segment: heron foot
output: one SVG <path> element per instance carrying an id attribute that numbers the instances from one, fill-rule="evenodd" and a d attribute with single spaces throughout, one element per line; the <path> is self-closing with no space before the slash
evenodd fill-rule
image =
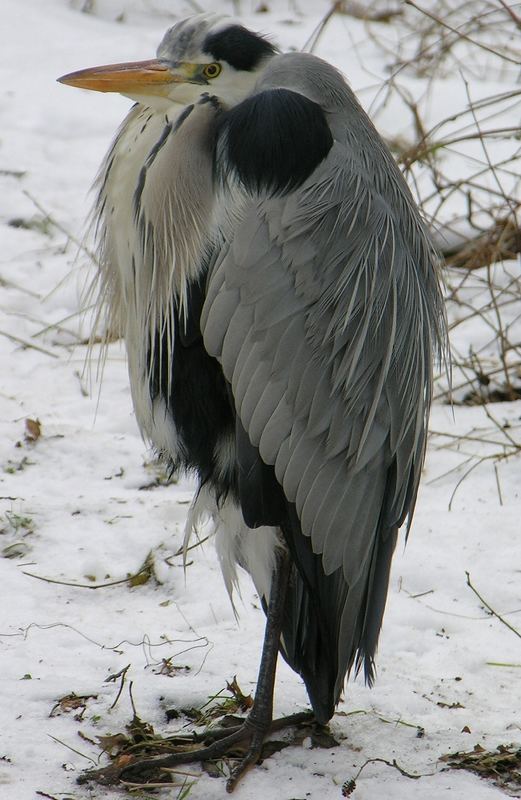
<path id="1" fill-rule="evenodd" d="M 204 743 L 215 742 L 220 742 L 226 751 L 221 755 L 232 755 L 229 751 L 230 745 L 233 747 L 234 742 L 229 742 L 232 735 L 237 734 L 241 736 L 241 741 L 250 740 L 245 752 L 231 772 L 226 784 L 227 791 L 232 792 L 241 778 L 249 768 L 256 764 L 265 757 L 265 740 L 268 735 L 284 728 L 290 727 L 313 722 L 314 716 L 312 712 L 302 712 L 265 722 L 256 722 L 250 717 L 241 725 L 235 729 L 225 728 L 217 728 L 209 731 L 204 738 Z"/>
<path id="2" fill-rule="evenodd" d="M 228 792 L 232 792 L 244 773 L 262 758 L 266 736 L 284 728 L 312 722 L 314 718 L 312 712 L 301 712 L 271 721 L 267 725 L 248 718 L 239 726 L 232 728 L 223 727 L 208 731 L 205 735 L 195 735 L 175 752 L 129 762 L 127 756 L 125 763 L 117 762 L 101 769 L 87 771 L 77 779 L 80 784 L 93 781 L 106 786 L 115 786 L 125 784 L 143 785 L 160 782 L 165 773 L 181 765 L 196 762 L 206 762 L 227 757 L 239 759 L 227 781 L 226 788 Z M 204 746 L 199 746 L 202 741 Z"/>

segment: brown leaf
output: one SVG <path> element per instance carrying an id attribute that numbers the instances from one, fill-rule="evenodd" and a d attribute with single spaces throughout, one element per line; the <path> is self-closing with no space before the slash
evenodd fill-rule
<path id="1" fill-rule="evenodd" d="M 144 585 L 152 578 L 159 586 L 161 582 L 159 581 L 155 572 L 154 563 L 154 556 L 152 551 L 150 551 L 138 572 L 128 578 L 128 583 L 130 587 L 136 587 Z"/>
<path id="2" fill-rule="evenodd" d="M 40 438 L 41 434 L 41 424 L 38 419 L 26 418 L 25 423 L 25 432 L 24 437 L 26 442 L 30 443 L 34 443 Z"/>
<path id="3" fill-rule="evenodd" d="M 237 703 L 237 708 L 245 712 L 253 706 L 253 698 L 251 694 L 246 697 L 238 684 L 236 676 L 235 675 L 231 682 L 227 682 L 226 687 L 232 694 Z"/>
<path id="4" fill-rule="evenodd" d="M 135 756 L 130 755 L 126 754 L 127 755 L 122 755 L 116 760 L 115 764 L 118 769 L 123 769 L 134 761 L 135 761 Z"/>
<path id="5" fill-rule="evenodd" d="M 131 722 L 126 727 L 134 742 L 142 742 L 154 737 L 154 729 L 150 724 L 142 720 L 135 714 Z"/>
<path id="6" fill-rule="evenodd" d="M 104 752 L 113 757 L 117 756 L 120 751 L 129 743 L 128 737 L 121 733 L 109 734 L 97 737 L 99 744 Z M 124 756 L 119 757 L 123 758 Z"/>
<path id="7" fill-rule="evenodd" d="M 516 797 L 521 787 L 521 748 L 514 744 L 508 745 L 499 745 L 495 751 L 489 751 L 477 744 L 471 752 L 457 752 L 444 755 L 439 759 L 448 764 L 448 768 L 467 770 L 490 780 L 496 785 L 503 789 L 516 792 Z"/>
<path id="8" fill-rule="evenodd" d="M 62 713 L 68 713 L 79 708 L 83 713 L 86 708 L 88 700 L 93 699 L 97 699 L 97 695 L 91 695 L 77 696 L 74 692 L 59 699 L 58 700 L 51 710 L 49 716 L 52 717 L 56 716 Z"/>

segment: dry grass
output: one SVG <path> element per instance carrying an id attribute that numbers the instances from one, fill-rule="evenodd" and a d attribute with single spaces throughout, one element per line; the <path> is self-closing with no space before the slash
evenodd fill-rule
<path id="1" fill-rule="evenodd" d="M 521 748 L 514 744 L 498 746 L 495 751 L 489 751 L 477 744 L 472 751 L 451 753 L 442 756 L 440 760 L 448 765 L 450 769 L 461 769 L 469 771 L 492 782 L 502 790 L 507 796 L 518 797 L 521 790 Z"/>
<path id="2" fill-rule="evenodd" d="M 477 404 L 515 400 L 521 398 L 521 286 L 520 282 L 521 248 L 521 133 L 517 123 L 521 110 L 521 89 L 506 89 L 518 82 L 521 62 L 521 5 L 500 0 L 441 0 L 423 5 L 409 0 L 400 18 L 398 39 L 390 50 L 388 30 L 374 24 L 370 30 L 377 43 L 389 52 L 390 76 L 380 91 L 374 110 L 376 115 L 398 100 L 407 111 L 412 138 L 390 141 L 444 256 L 454 382 L 454 402 Z M 447 96 L 448 114 L 427 125 L 429 108 L 440 107 L 440 94 Z M 479 81 L 497 79 L 498 93 L 479 95 Z M 437 400 L 449 400 L 448 384 L 441 377 L 436 393 Z M 459 78 L 460 92 L 454 99 L 454 77 Z M 415 94 L 411 88 L 416 78 L 422 88 Z"/>

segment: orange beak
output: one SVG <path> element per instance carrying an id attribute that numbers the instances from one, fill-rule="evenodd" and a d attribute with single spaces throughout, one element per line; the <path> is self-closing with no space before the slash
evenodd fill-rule
<path id="1" fill-rule="evenodd" d="M 189 78 L 174 72 L 157 59 L 142 61 L 121 63 L 90 68 L 70 73 L 58 78 L 58 82 L 75 87 L 104 92 L 118 92 L 122 94 L 165 94 L 169 84 L 189 82 Z"/>

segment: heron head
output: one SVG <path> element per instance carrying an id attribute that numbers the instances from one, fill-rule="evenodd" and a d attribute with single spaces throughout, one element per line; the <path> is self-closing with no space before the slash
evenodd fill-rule
<path id="1" fill-rule="evenodd" d="M 144 105 L 163 110 L 172 103 L 188 104 L 195 101 L 203 93 L 210 93 L 220 98 L 224 104 L 231 105 L 241 101 L 250 92 L 270 57 L 276 53 L 276 49 L 266 38 L 222 17 L 203 14 L 183 20 L 168 30 L 159 46 L 156 59 L 107 65 L 82 70 L 62 76 L 57 81 L 71 86 L 105 92 L 117 92 L 129 97 Z"/>

